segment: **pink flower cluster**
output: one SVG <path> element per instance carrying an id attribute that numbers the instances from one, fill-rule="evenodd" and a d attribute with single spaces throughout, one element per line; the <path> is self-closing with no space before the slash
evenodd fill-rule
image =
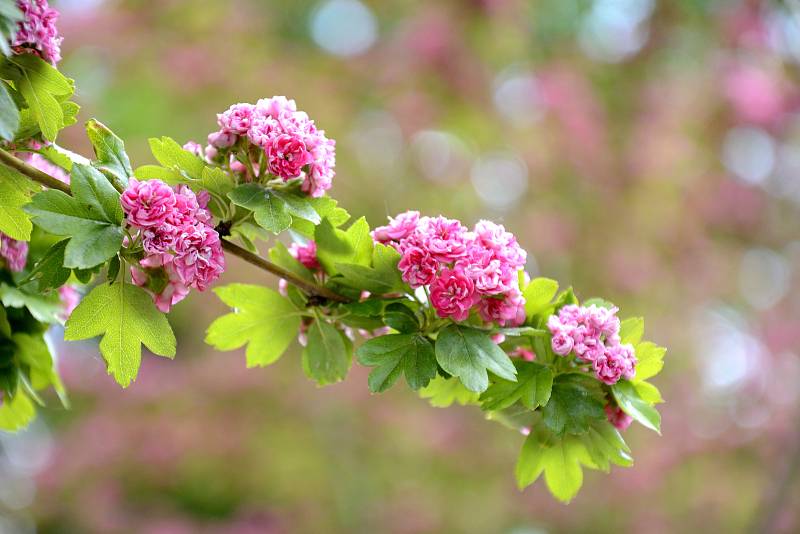
<path id="1" fill-rule="evenodd" d="M 524 300 L 519 289 L 518 274 L 526 260 L 526 253 L 518 244 L 515 237 L 501 226 L 489 221 L 479 221 L 471 232 L 458 221 L 440 217 L 421 217 L 417 211 L 409 211 L 390 219 L 390 223 L 373 231 L 373 239 L 378 242 L 392 245 L 402 256 L 398 266 L 402 273 L 402 279 L 413 288 L 428 286 L 431 304 L 440 317 L 449 317 L 456 321 L 464 321 L 474 309 L 484 321 L 504 325 L 518 325 L 525 321 Z"/>
<path id="2" fill-rule="evenodd" d="M 619 310 L 615 307 L 610 309 L 593 305 L 589 306 L 567 305 L 560 309 L 558 315 L 550 316 L 547 325 L 552 335 L 551 344 L 553 350 L 557 355 L 566 356 L 573 353 L 582 361 L 591 363 L 598 379 L 609 385 L 615 384 L 622 378 L 631 379 L 635 374 L 636 359 L 633 347 L 629 344 L 621 344 L 619 335 L 620 321 L 615 312 Z"/>
<path id="3" fill-rule="evenodd" d="M 17 0 L 17 5 L 22 12 L 23 20 L 18 23 L 18 31 L 11 41 L 11 46 L 18 52 L 33 52 L 49 63 L 55 65 L 61 60 L 60 47 L 63 38 L 59 34 L 55 24 L 59 15 L 58 11 L 50 7 L 47 0 Z"/>
<path id="4" fill-rule="evenodd" d="M 129 225 L 137 230 L 146 256 L 140 261 L 140 268 L 132 268 L 131 272 L 134 283 L 147 289 L 153 294 L 155 303 L 161 311 L 166 312 L 175 304 L 184 298 L 192 287 L 203 292 L 226 268 L 219 235 L 210 224 L 211 215 L 205 208 L 209 198 L 208 193 L 194 194 L 187 186 L 179 185 L 173 188 L 159 180 L 138 181 L 132 178 L 121 197 L 121 203 Z"/>
<path id="5" fill-rule="evenodd" d="M 209 160 L 229 163 L 233 171 L 241 173 L 249 180 L 260 178 L 267 173 L 286 181 L 302 177 L 301 189 L 312 197 L 322 196 L 331 186 L 335 171 L 335 141 L 327 138 L 323 130 L 319 130 L 305 112 L 298 111 L 295 101 L 282 96 L 275 96 L 268 99 L 261 99 L 255 105 L 247 103 L 236 104 L 217 116 L 219 130 L 209 135 L 205 155 Z M 190 150 L 197 152 L 197 145 L 192 143 Z"/>
<path id="6" fill-rule="evenodd" d="M 1 232 L 0 233 L 0 259 L 4 260 L 8 269 L 14 272 L 19 272 L 23 270 L 26 264 L 28 251 L 28 243 L 24 241 L 19 241 L 12 238 Z"/>

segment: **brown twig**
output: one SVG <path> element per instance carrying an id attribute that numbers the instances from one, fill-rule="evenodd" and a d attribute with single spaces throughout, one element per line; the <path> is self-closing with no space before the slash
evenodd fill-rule
<path id="1" fill-rule="evenodd" d="M 338 294 L 329 289 L 314 282 L 303 278 L 223 238 L 222 246 L 225 251 L 241 258 L 245 261 L 259 268 L 284 279 L 304 291 L 311 296 L 321 297 L 336 302 L 350 302 L 348 298 Z M 21 160 L 0 147 L 0 162 L 24 175 L 34 181 L 49 188 L 58 190 L 71 195 L 71 189 L 68 185 Z"/>

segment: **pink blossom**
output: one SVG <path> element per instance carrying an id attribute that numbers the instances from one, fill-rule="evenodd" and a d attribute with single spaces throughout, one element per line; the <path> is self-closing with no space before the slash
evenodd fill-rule
<path id="1" fill-rule="evenodd" d="M 465 227 L 459 221 L 440 217 L 426 218 L 421 222 L 422 233 L 426 241 L 426 247 L 431 255 L 441 262 L 452 262 L 466 256 L 469 236 Z"/>
<path id="2" fill-rule="evenodd" d="M 243 135 L 247 134 L 250 128 L 254 112 L 254 105 L 245 103 L 233 104 L 227 111 L 217 115 L 217 121 L 222 131 L 232 133 L 238 135 Z"/>
<path id="3" fill-rule="evenodd" d="M 60 47 L 63 38 L 59 36 L 56 26 L 56 22 L 59 15 L 58 11 L 50 7 L 47 0 L 17 0 L 17 5 L 22 12 L 23 18 L 17 25 L 17 31 L 10 43 L 16 52 L 31 52 L 36 54 L 46 61 L 55 65 L 61 60 Z"/>
<path id="4" fill-rule="evenodd" d="M 625 413 L 622 409 L 617 406 L 613 406 L 609 404 L 605 406 L 605 411 L 608 419 L 611 424 L 620 431 L 624 431 L 629 427 L 633 420 L 632 417 Z"/>
<path id="5" fill-rule="evenodd" d="M 503 260 L 514 269 L 519 269 L 525 265 L 527 255 L 526 251 L 519 246 L 514 235 L 506 231 L 504 227 L 487 220 L 480 220 L 475 227 L 475 234 L 479 242 L 488 249 L 494 251 L 497 256 Z"/>
<path id="6" fill-rule="evenodd" d="M 483 320 L 490 323 L 493 322 L 503 326 L 517 326 L 523 323 L 525 318 L 524 311 L 524 300 L 519 293 L 510 292 L 501 298 L 493 297 L 480 299 L 478 303 L 478 310 L 480 315 Z M 520 310 L 522 310 L 522 314 L 520 316 Z"/>
<path id="7" fill-rule="evenodd" d="M 554 353 L 562 356 L 566 356 L 573 350 L 574 344 L 573 338 L 569 335 L 563 332 L 559 332 L 554 334 L 551 340 L 551 345 Z"/>
<path id="8" fill-rule="evenodd" d="M 198 224 L 192 227 L 185 228 L 180 236 L 175 249 L 176 253 L 172 263 L 181 280 L 185 285 L 197 288 L 198 290 L 203 291 L 225 271 L 225 262 L 218 233 L 208 226 L 203 224 Z"/>
<path id="9" fill-rule="evenodd" d="M 184 144 L 182 148 L 187 151 L 190 152 L 200 158 L 204 158 L 203 147 L 198 143 L 193 141 L 189 141 Z"/>
<path id="10" fill-rule="evenodd" d="M 67 284 L 58 288 L 59 298 L 62 305 L 62 309 L 58 316 L 62 321 L 66 321 L 74 310 L 79 304 L 81 299 L 81 295 L 73 285 Z"/>
<path id="11" fill-rule="evenodd" d="M 437 271 L 438 265 L 435 259 L 422 248 L 413 246 L 408 246 L 402 252 L 402 257 L 398 264 L 398 268 L 402 273 L 402 280 L 414 288 L 429 284 L 433 281 Z"/>
<path id="12" fill-rule="evenodd" d="M 164 313 L 168 313 L 172 306 L 184 299 L 188 294 L 190 290 L 181 280 L 177 272 L 173 269 L 171 264 L 166 264 L 159 267 L 146 267 L 142 269 L 131 266 L 131 278 L 134 284 L 144 288 L 152 296 L 157 309 Z"/>
<path id="13" fill-rule="evenodd" d="M 225 149 L 233 146 L 236 142 L 237 138 L 235 134 L 227 131 L 217 131 L 209 134 L 207 139 L 210 146 L 219 149 Z"/>
<path id="14" fill-rule="evenodd" d="M 289 249 L 290 254 L 303 265 L 307 268 L 313 271 L 317 271 L 321 269 L 321 266 L 318 260 L 316 252 L 317 249 L 315 241 L 309 240 L 306 244 L 292 243 Z"/>
<path id="15" fill-rule="evenodd" d="M 452 269 L 444 268 L 430 286 L 430 296 L 432 305 L 440 317 L 449 317 L 456 321 L 463 321 L 469 316 L 470 310 L 481 298 L 475 293 L 474 282 L 460 269 Z"/>
<path id="16" fill-rule="evenodd" d="M 404 239 L 410 235 L 415 231 L 419 223 L 420 215 L 418 211 L 407 211 L 393 218 L 389 216 L 389 223 L 388 225 L 375 228 L 371 235 L 375 241 L 386 244 L 392 241 L 398 241 Z"/>
<path id="17" fill-rule="evenodd" d="M 598 379 L 609 385 L 613 385 L 622 378 L 632 378 L 635 373 L 635 359 L 632 359 L 632 349 L 626 349 L 621 346 L 615 346 L 606 349 L 603 354 L 598 356 L 593 362 L 593 367 Z"/>
<path id="18" fill-rule="evenodd" d="M 536 354 L 531 350 L 524 347 L 516 347 L 510 354 L 510 356 L 519 357 L 526 361 L 534 361 L 536 358 Z"/>
<path id="19" fill-rule="evenodd" d="M 267 145 L 268 166 L 270 173 L 287 180 L 300 176 L 303 167 L 312 162 L 311 156 L 308 152 L 305 144 L 299 137 L 286 134 L 282 134 L 272 138 L 271 142 Z"/>
<path id="20" fill-rule="evenodd" d="M 130 224 L 139 228 L 147 228 L 163 224 L 173 212 L 176 204 L 176 197 L 174 191 L 162 181 L 156 180 L 139 181 L 132 177 L 121 197 L 121 203 Z"/>
<path id="21" fill-rule="evenodd" d="M 4 260 L 9 270 L 16 272 L 22 271 L 25 268 L 29 247 L 27 242 L 16 240 L 0 232 L 0 259 Z"/>

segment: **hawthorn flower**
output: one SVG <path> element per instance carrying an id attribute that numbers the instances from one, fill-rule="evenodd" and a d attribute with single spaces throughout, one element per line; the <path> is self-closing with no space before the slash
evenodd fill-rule
<path id="1" fill-rule="evenodd" d="M 59 15 L 58 11 L 50 7 L 47 0 L 17 0 L 17 5 L 22 12 L 23 18 L 17 25 L 17 31 L 11 40 L 11 46 L 18 53 L 30 52 L 39 56 L 44 60 L 55 66 L 61 59 L 60 48 L 63 39 L 59 34 L 55 24 Z"/>
<path id="2" fill-rule="evenodd" d="M 525 318 L 523 298 L 519 289 L 519 271 L 523 265 L 526 254 L 518 245 L 513 235 L 505 231 L 503 227 L 483 220 L 471 232 L 459 221 L 442 217 L 421 217 L 417 211 L 408 211 L 389 219 L 389 224 L 375 229 L 372 233 L 374 241 L 392 246 L 402 255 L 398 265 L 403 280 L 413 288 L 430 286 L 431 304 L 440 316 L 463 321 L 473 308 L 485 322 L 504 326 L 522 324 Z"/>
<path id="3" fill-rule="evenodd" d="M 150 292 L 158 308 L 165 312 L 186 296 L 191 288 L 204 291 L 225 271 L 225 261 L 219 235 L 210 224 L 212 218 L 206 207 L 209 197 L 207 191 L 196 194 L 185 185 L 170 187 L 159 180 L 139 181 L 131 179 L 127 188 L 120 198 L 129 225 L 139 233 L 145 256 L 131 271 L 133 282 Z"/>
<path id="4" fill-rule="evenodd" d="M 205 155 L 209 161 L 228 162 L 233 173 L 242 174 L 245 181 L 261 180 L 265 169 L 270 175 L 285 180 L 300 179 L 300 189 L 311 197 L 321 197 L 332 185 L 335 163 L 335 141 L 328 139 L 323 130 L 319 130 L 306 113 L 298 110 L 295 102 L 281 95 L 266 99 L 261 99 L 255 104 L 243 103 L 235 104 L 223 113 L 217 115 L 219 130 L 209 134 Z"/>
<path id="5" fill-rule="evenodd" d="M 79 304 L 81 299 L 81 295 L 78 291 L 75 286 L 69 284 L 59 287 L 58 292 L 60 301 L 62 305 L 62 309 L 58 316 L 62 321 L 66 321 L 74 310 Z"/>
<path id="6" fill-rule="evenodd" d="M 604 407 L 608 419 L 611 424 L 620 431 L 624 431 L 629 427 L 633 420 L 634 419 L 623 411 L 617 406 L 613 406 L 609 404 Z"/>
<path id="7" fill-rule="evenodd" d="M 292 243 L 289 249 L 290 254 L 304 266 L 312 271 L 319 271 L 321 267 L 316 254 L 317 247 L 315 241 L 309 240 L 306 244 Z"/>
<path id="8" fill-rule="evenodd" d="M 552 335 L 551 346 L 554 353 L 564 357 L 574 353 L 577 358 L 591 364 L 597 378 L 607 384 L 613 385 L 622 378 L 630 379 L 634 377 L 636 361 L 634 348 L 629 344 L 621 344 L 619 334 L 620 322 L 616 314 L 617 308 L 606 308 L 593 305 L 588 306 L 566 305 L 561 308 L 557 315 L 553 315 L 548 318 L 547 326 Z"/>
<path id="9" fill-rule="evenodd" d="M 8 269 L 14 272 L 19 272 L 23 270 L 26 264 L 28 251 L 28 242 L 16 240 L 1 232 L 0 233 L 0 259 L 4 260 Z"/>
<path id="10" fill-rule="evenodd" d="M 462 321 L 468 318 L 471 308 L 481 299 L 475 292 L 475 288 L 472 279 L 464 273 L 462 269 L 451 270 L 446 268 L 441 271 L 439 275 L 430 286 L 430 293 L 431 303 L 440 317 L 449 317 L 457 321 Z"/>

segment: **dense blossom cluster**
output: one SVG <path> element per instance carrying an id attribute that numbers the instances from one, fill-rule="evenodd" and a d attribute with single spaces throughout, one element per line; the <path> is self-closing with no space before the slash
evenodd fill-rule
<path id="1" fill-rule="evenodd" d="M 282 96 L 275 96 L 268 99 L 261 99 L 255 105 L 247 103 L 236 104 L 217 116 L 219 130 L 208 135 L 208 145 L 203 151 L 207 160 L 229 165 L 232 171 L 241 175 L 248 181 L 258 180 L 266 176 L 276 177 L 286 181 L 302 177 L 301 189 L 312 197 L 322 196 L 331 186 L 335 171 L 335 141 L 327 138 L 323 129 L 319 130 L 305 112 L 297 110 L 295 101 Z M 200 155 L 200 146 L 190 142 L 185 148 Z"/>
<path id="2" fill-rule="evenodd" d="M 129 225 L 136 230 L 145 254 L 138 267 L 132 267 L 131 272 L 134 283 L 147 289 L 152 293 L 157 307 L 165 312 L 186 296 L 192 287 L 203 292 L 226 268 L 219 235 L 210 224 L 211 216 L 206 209 L 208 193 L 195 195 L 187 186 L 179 185 L 173 188 L 159 180 L 139 181 L 132 179 L 120 198 Z"/>
<path id="3" fill-rule="evenodd" d="M 561 308 L 557 314 L 550 317 L 547 325 L 552 335 L 551 345 L 554 352 L 559 355 L 566 356 L 573 353 L 582 361 L 591 363 L 598 379 L 611 386 L 622 378 L 631 379 L 635 374 L 636 358 L 632 345 L 620 343 L 620 319 L 616 316 L 617 308 L 605 308 L 594 305 L 588 306 L 567 305 Z"/>
<path id="4" fill-rule="evenodd" d="M 489 221 L 479 221 L 471 232 L 458 221 L 440 217 L 421 217 L 417 211 L 409 211 L 390 219 L 390 223 L 373 231 L 373 239 L 381 243 L 392 245 L 402 256 L 398 266 L 402 273 L 403 280 L 413 288 L 427 286 L 432 306 L 440 317 L 464 321 L 475 309 L 484 321 L 505 326 L 521 324 L 525 320 L 524 301 L 519 288 L 519 272 L 526 262 L 526 253 L 518 244 L 515 237 L 501 226 Z"/>
<path id="5" fill-rule="evenodd" d="M 11 42 L 11 46 L 18 52 L 31 52 L 35 53 L 51 64 L 55 65 L 61 60 L 60 48 L 63 38 L 59 36 L 56 26 L 56 21 L 59 15 L 58 11 L 50 7 L 47 0 L 17 0 L 17 5 L 23 13 L 23 20 L 18 23 L 18 30 Z"/>

